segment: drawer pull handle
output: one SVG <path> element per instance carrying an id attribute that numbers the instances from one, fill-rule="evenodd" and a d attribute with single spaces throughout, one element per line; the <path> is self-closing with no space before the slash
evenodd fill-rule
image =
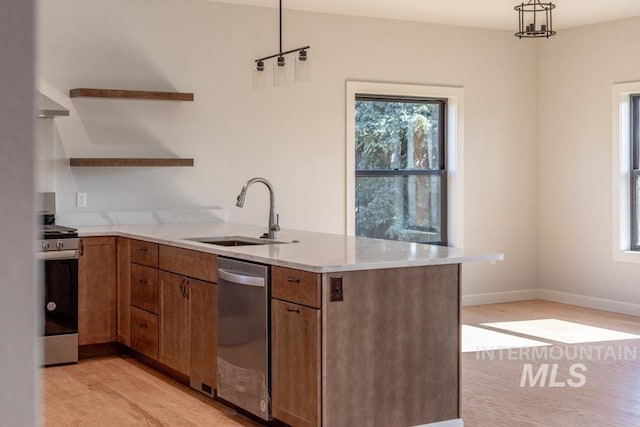
<path id="1" fill-rule="evenodd" d="M 138 326 L 142 329 L 147 329 L 147 325 L 143 323 L 142 323 Z"/>
<path id="2" fill-rule="evenodd" d="M 300 312 L 300 310 L 296 308 L 293 308 L 287 307 L 287 311 L 290 312 L 294 312 L 299 314 Z"/>
<path id="3" fill-rule="evenodd" d="M 298 283 L 300 283 L 300 278 L 288 277 L 287 280 L 287 282 Z"/>
<path id="4" fill-rule="evenodd" d="M 142 252 L 146 252 L 149 250 L 145 247 L 140 247 L 138 250 Z"/>
<path id="5" fill-rule="evenodd" d="M 139 281 L 139 283 L 143 284 L 147 284 L 148 282 L 149 281 L 145 278 L 141 278 L 137 281 Z"/>

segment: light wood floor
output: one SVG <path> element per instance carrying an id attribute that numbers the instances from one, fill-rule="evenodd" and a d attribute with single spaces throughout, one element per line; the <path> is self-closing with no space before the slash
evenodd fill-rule
<path id="1" fill-rule="evenodd" d="M 258 425 L 239 415 L 233 410 L 167 377 L 129 357 L 123 356 L 113 356 L 82 360 L 78 364 L 50 367 L 43 369 L 43 409 L 44 425 L 52 427 L 81 426 L 96 427 L 153 426 L 179 426 L 190 427 L 209 426 L 222 427 L 255 426 Z"/>
<path id="2" fill-rule="evenodd" d="M 503 426 L 508 427 L 640 427 L 640 340 L 631 340 L 574 344 L 564 344 L 534 337 L 534 339 L 551 343 L 557 352 L 549 352 L 550 359 L 519 360 L 519 355 L 512 360 L 503 350 L 503 360 L 488 360 L 487 354 L 479 353 L 464 353 L 462 361 L 463 416 L 465 427 Z M 487 322 L 519 321 L 537 319 L 556 319 L 640 335 L 640 317 L 628 316 L 543 301 L 520 302 L 469 307 L 463 309 L 463 324 L 478 325 Z M 579 388 L 563 387 L 520 387 L 523 365 L 531 362 L 535 372 L 542 363 L 559 364 L 558 382 L 570 379 L 569 368 L 574 363 L 582 363 L 587 367 L 585 385 Z M 636 351 L 638 360 L 614 360 L 610 357 L 603 357 L 609 347 L 616 352 L 626 348 L 630 351 Z M 575 358 L 575 352 L 580 349 L 591 350 L 593 358 Z M 600 358 L 596 346 L 603 347 Z M 566 356 L 555 361 L 557 355 Z"/>
<path id="3" fill-rule="evenodd" d="M 463 416 L 465 427 L 608 427 L 640 427 L 640 360 L 613 360 L 601 357 L 588 360 L 540 360 L 515 360 L 503 352 L 504 358 L 489 360 L 488 353 L 464 353 L 462 363 Z M 80 361 L 77 365 L 43 368 L 43 424 L 50 427 L 69 426 L 209 426 L 224 427 L 256 425 L 223 405 L 180 384 L 128 357 L 108 357 Z M 463 309 L 463 323 L 470 325 L 494 322 L 553 318 L 640 335 L 640 318 L 609 313 L 542 301 L 522 302 L 469 307 Z M 559 364 L 558 380 L 569 379 L 569 368 L 572 363 L 583 363 L 587 368 L 585 385 L 579 388 L 563 387 L 520 387 L 523 365 L 531 362 L 536 371 L 540 363 Z M 621 341 L 571 345 L 567 347 L 610 346 L 617 351 L 620 347 L 635 348 L 640 359 L 640 340 Z M 566 348 L 565 344 L 542 340 Z"/>

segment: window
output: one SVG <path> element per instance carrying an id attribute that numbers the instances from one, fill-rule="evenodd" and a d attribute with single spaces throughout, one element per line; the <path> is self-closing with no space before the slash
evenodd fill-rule
<path id="1" fill-rule="evenodd" d="M 383 96 L 356 94 L 355 103 L 355 235 L 415 242 L 447 245 L 447 185 L 445 137 L 446 99 Z"/>
<path id="2" fill-rule="evenodd" d="M 464 91 L 463 87 L 355 81 L 346 81 L 346 96 L 345 231 L 347 235 L 364 235 L 441 244 L 453 247 L 464 247 L 464 170 Z M 378 127 L 368 126 L 377 132 L 372 144 L 356 143 L 356 134 L 362 132 L 362 122 L 380 120 L 380 111 L 389 108 L 397 112 L 395 121 L 381 123 Z M 393 210 L 387 218 L 374 216 L 376 211 L 366 197 L 373 199 L 371 192 L 363 191 L 367 185 L 387 190 L 377 194 L 376 202 Z M 386 156 L 375 156 L 370 150 L 384 150 L 383 141 L 391 145 Z M 361 227 L 368 222 L 370 228 L 379 223 L 375 233 L 365 234 Z M 359 114 L 366 110 L 375 113 L 370 118 Z M 381 224 L 387 220 L 387 227 Z M 381 138 L 386 133 L 388 138 Z"/>
<path id="3" fill-rule="evenodd" d="M 630 173 L 631 191 L 630 195 L 631 219 L 630 227 L 631 231 L 630 249 L 636 251 L 640 250 L 639 232 L 640 224 L 640 94 L 635 94 L 630 96 L 630 109 L 631 113 L 630 117 L 631 157 L 631 169 Z"/>
<path id="4" fill-rule="evenodd" d="M 614 83 L 612 87 L 612 190 L 612 257 L 615 261 L 635 263 L 640 263 L 640 128 L 640 82 L 634 82 Z"/>

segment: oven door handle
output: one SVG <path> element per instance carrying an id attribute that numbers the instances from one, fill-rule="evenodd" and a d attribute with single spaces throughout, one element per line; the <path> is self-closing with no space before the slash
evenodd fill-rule
<path id="1" fill-rule="evenodd" d="M 78 250 L 59 250 L 61 251 L 56 251 L 38 252 L 38 257 L 36 257 L 40 260 L 53 260 L 74 259 L 78 258 Z"/>

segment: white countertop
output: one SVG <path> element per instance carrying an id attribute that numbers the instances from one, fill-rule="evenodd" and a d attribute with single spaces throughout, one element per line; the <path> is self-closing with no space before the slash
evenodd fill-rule
<path id="1" fill-rule="evenodd" d="M 283 230 L 277 233 L 277 240 L 291 242 L 297 239 L 298 243 L 259 245 L 232 247 L 216 246 L 184 239 L 227 236 L 259 237 L 267 228 L 224 222 L 199 223 L 91 226 L 78 227 L 79 237 L 102 236 L 121 236 L 206 252 L 263 263 L 304 270 L 318 273 L 446 264 L 454 264 L 472 262 L 490 262 L 503 260 L 503 254 L 478 252 L 438 246 L 304 231 L 290 230 Z"/>

